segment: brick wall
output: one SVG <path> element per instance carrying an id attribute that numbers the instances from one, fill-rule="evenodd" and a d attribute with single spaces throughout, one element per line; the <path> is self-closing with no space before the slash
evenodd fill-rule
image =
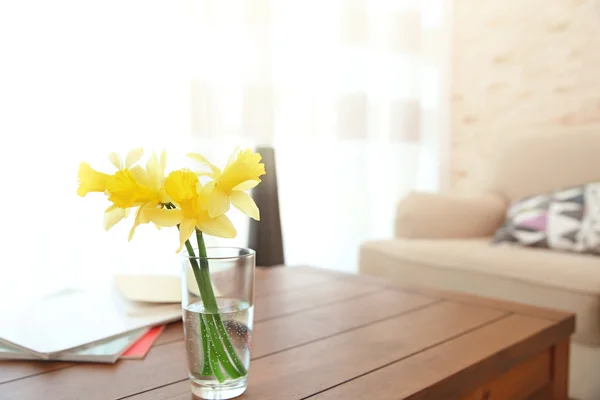
<path id="1" fill-rule="evenodd" d="M 476 189 L 489 171 L 489 161 L 502 142 L 518 135 L 530 135 L 551 130 L 566 134 L 581 128 L 597 128 L 600 134 L 600 0 L 454 0 L 454 10 L 452 98 L 452 139 L 451 158 L 453 187 L 459 190 Z"/>

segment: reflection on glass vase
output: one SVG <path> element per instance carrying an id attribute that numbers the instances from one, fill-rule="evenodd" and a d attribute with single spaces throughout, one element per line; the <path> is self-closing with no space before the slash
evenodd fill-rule
<path id="1" fill-rule="evenodd" d="M 205 249 L 194 248 L 191 257 L 189 251 L 183 253 L 182 284 L 182 302 L 185 338 L 189 373 L 193 394 L 202 399 L 229 399 L 240 395 L 246 390 L 252 338 L 255 264 L 255 254 L 253 250 L 243 248 L 209 247 Z"/>

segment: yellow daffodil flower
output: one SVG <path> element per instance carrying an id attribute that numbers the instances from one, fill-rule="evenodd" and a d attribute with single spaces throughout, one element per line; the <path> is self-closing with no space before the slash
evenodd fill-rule
<path id="1" fill-rule="evenodd" d="M 133 149 L 125 156 L 125 161 L 116 153 L 109 153 L 109 159 L 118 171 L 112 175 L 105 174 L 94 170 L 86 163 L 81 164 L 78 176 L 80 183 L 78 194 L 82 196 L 93 191 L 106 193 L 113 204 L 105 210 L 104 219 L 104 228 L 108 230 L 128 215 L 130 207 L 138 207 L 134 224 L 129 235 L 130 241 L 138 225 L 149 222 L 144 215 L 145 209 L 158 207 L 161 202 L 168 203 L 169 199 L 164 190 L 164 170 L 166 166 L 166 152 L 161 153 L 160 161 L 154 152 L 150 157 L 145 169 L 136 164 L 143 155 L 143 149 Z"/>
<path id="2" fill-rule="evenodd" d="M 145 169 L 139 166 L 130 167 L 128 162 L 126 168 L 121 169 L 108 178 L 106 188 L 109 195 L 109 200 L 113 202 L 117 207 L 124 208 L 135 207 L 153 200 L 168 202 L 163 186 L 164 178 L 164 169 L 166 165 L 166 155 L 164 151 L 159 162 L 155 152 L 150 156 Z M 112 158 L 114 166 L 122 166 L 119 158 Z M 113 157 L 118 157 L 112 152 Z"/>
<path id="3" fill-rule="evenodd" d="M 82 162 L 78 171 L 79 186 L 77 191 L 78 195 L 83 196 L 90 192 L 106 192 L 108 180 L 111 176 L 107 174 L 94 170 L 88 163 Z M 125 165 L 119 155 L 113 152 L 108 155 L 109 159 L 114 166 L 120 171 L 131 168 L 143 155 L 143 149 L 133 149 L 127 154 Z"/>
<path id="4" fill-rule="evenodd" d="M 166 179 L 164 187 L 167 194 L 178 208 L 149 208 L 144 213 L 145 217 L 156 224 L 164 227 L 179 225 L 180 246 L 177 250 L 178 253 L 196 229 L 210 235 L 228 238 L 232 238 L 236 236 L 235 228 L 227 216 L 221 215 L 211 219 L 208 212 L 208 202 L 211 194 L 206 188 L 202 186 L 196 174 L 186 170 L 178 170 L 170 173 Z"/>
<path id="5" fill-rule="evenodd" d="M 80 165 L 78 173 L 79 186 L 77 190 L 77 194 L 82 197 L 91 192 L 104 192 L 106 189 L 107 182 L 110 175 L 95 170 L 87 163 L 83 161 Z"/>
<path id="6" fill-rule="evenodd" d="M 166 153 L 162 152 L 160 161 L 154 152 L 149 158 L 145 170 L 139 166 L 128 169 L 127 168 L 119 171 L 108 180 L 107 186 L 107 190 L 109 194 L 109 200 L 113 202 L 115 206 L 124 209 L 132 207 L 139 207 L 136 214 L 134 224 L 129 234 L 129 241 L 133 237 L 135 230 L 140 224 L 144 224 L 149 222 L 145 215 L 146 210 L 157 208 L 162 203 L 167 203 L 170 201 L 164 189 L 164 170 L 166 166 Z M 113 164 L 119 165 L 117 161 Z"/>
<path id="7" fill-rule="evenodd" d="M 77 194 L 83 197 L 90 192 L 105 192 L 107 188 L 107 182 L 111 176 L 107 174 L 94 170 L 88 163 L 81 162 L 78 174 L 79 184 Z M 125 165 L 119 155 L 113 152 L 108 155 L 109 159 L 114 166 L 120 171 L 131 168 L 143 155 L 143 149 L 133 149 L 127 154 Z"/>
<path id="8" fill-rule="evenodd" d="M 210 217 L 216 217 L 227 212 L 232 204 L 242 212 L 248 216 L 256 220 L 260 219 L 259 210 L 254 201 L 245 191 L 254 187 L 261 182 L 260 177 L 265 174 L 264 164 L 259 162 L 262 160 L 260 154 L 255 153 L 248 149 L 238 152 L 237 150 L 231 155 L 227 164 L 223 171 L 213 165 L 203 155 L 192 153 L 187 156 L 209 167 L 211 171 L 198 174 L 215 179 L 206 185 L 206 190 L 211 193 L 208 203 L 208 213 Z"/>
<path id="9" fill-rule="evenodd" d="M 94 170 L 88 163 L 82 162 L 78 171 L 79 186 L 77 191 L 78 195 L 83 196 L 90 192 L 107 192 L 108 183 L 113 177 L 113 176 Z M 125 164 L 118 154 L 113 152 L 108 155 L 109 159 L 118 171 L 129 169 L 143 156 L 143 149 L 139 149 L 130 150 L 126 156 Z M 113 226 L 124 218 L 128 216 L 129 210 L 125 208 L 121 208 L 113 204 L 106 209 L 104 216 L 104 229 L 108 230 Z"/>

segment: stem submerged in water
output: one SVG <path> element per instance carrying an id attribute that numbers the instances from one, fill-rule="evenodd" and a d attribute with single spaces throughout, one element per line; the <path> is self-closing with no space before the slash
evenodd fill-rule
<path id="1" fill-rule="evenodd" d="M 247 371 L 236 354 L 229 337 L 218 313 L 218 306 L 211 283 L 206 248 L 201 232 L 196 229 L 201 268 L 198 264 L 193 247 L 188 239 L 185 244 L 189 259 L 204 307 L 208 314 L 199 315 L 199 323 L 203 352 L 203 363 L 201 375 L 206 376 L 214 375 L 220 383 L 226 379 L 220 368 L 219 360 L 232 379 L 247 375 Z M 165 205 L 167 209 L 175 209 L 173 204 L 169 203 Z M 220 334 L 225 342 L 226 352 L 220 339 Z M 239 371 L 231 363 L 229 357 L 232 358 Z"/>
<path id="2" fill-rule="evenodd" d="M 213 374 L 217 379 L 220 383 L 224 382 L 226 378 L 221 370 L 219 363 L 220 358 L 217 350 L 215 346 L 213 341 L 208 340 L 209 350 L 208 355 L 209 353 L 208 363 L 210 366 Z M 201 318 L 205 326 L 210 325 L 205 314 L 199 318 Z"/>
<path id="3" fill-rule="evenodd" d="M 218 313 L 218 308 L 210 279 L 210 275 L 207 254 L 202 232 L 198 230 L 196 230 L 197 241 L 199 250 L 200 262 L 200 271 L 203 276 L 203 281 L 208 282 L 209 290 L 209 296 L 215 299 L 215 306 L 217 310 L 214 314 L 215 325 L 222 339 L 229 356 L 235 365 L 235 367 L 240 376 L 243 376 L 247 374 L 247 370 L 239 358 L 236 352 L 219 314 Z"/>
<path id="4" fill-rule="evenodd" d="M 202 315 L 198 315 L 200 325 L 200 333 L 202 342 L 203 360 L 203 364 L 201 372 L 201 376 L 212 376 L 212 368 L 210 362 L 210 346 L 208 336 L 208 331 L 203 319 Z"/>
<path id="5" fill-rule="evenodd" d="M 247 375 L 247 371 L 237 354 L 218 312 L 218 306 L 211 282 L 205 243 L 201 232 L 197 230 L 196 234 L 198 243 L 199 263 L 195 256 L 194 250 L 188 239 L 185 244 L 194 275 L 206 313 L 200 317 L 200 334 L 202 335 L 203 353 L 204 360 L 201 374 L 205 376 L 214 375 L 220 383 L 226 378 L 221 370 L 220 365 L 231 380 Z"/>

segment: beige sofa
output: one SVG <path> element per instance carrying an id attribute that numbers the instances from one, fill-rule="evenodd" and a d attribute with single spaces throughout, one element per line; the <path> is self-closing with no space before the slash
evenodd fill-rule
<path id="1" fill-rule="evenodd" d="M 383 276 L 409 283 L 566 310 L 576 313 L 576 329 L 571 348 L 571 361 L 570 396 L 579 400 L 600 400 L 600 256 L 582 255 L 548 250 L 519 247 L 515 245 L 491 245 L 491 238 L 504 219 L 504 214 L 510 201 L 531 195 L 589 182 L 600 180 L 600 133 L 565 133 L 533 136 L 513 142 L 500 151 L 489 178 L 482 192 L 470 195 L 413 193 L 402 199 L 396 212 L 395 239 L 369 242 L 360 247 L 360 273 Z"/>

